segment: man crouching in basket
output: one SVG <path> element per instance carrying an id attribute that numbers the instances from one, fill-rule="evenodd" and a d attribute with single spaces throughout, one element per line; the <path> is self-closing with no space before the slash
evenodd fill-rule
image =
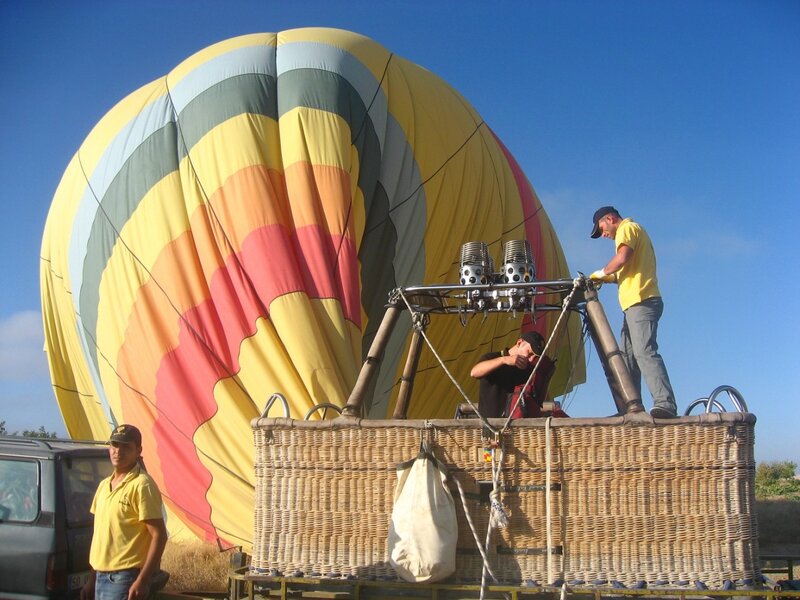
<path id="1" fill-rule="evenodd" d="M 549 383 L 555 369 L 554 361 L 542 353 L 545 345 L 543 338 L 537 331 L 524 332 L 512 347 L 483 355 L 471 370 L 470 375 L 480 380 L 479 411 L 484 418 L 508 417 L 510 413 L 512 419 L 537 417 L 542 416 L 542 404 L 546 400 Z M 522 390 L 537 364 L 536 372 L 531 382 Z M 552 416 L 568 416 L 560 411 Z M 517 401 L 522 391 L 522 399 Z"/>

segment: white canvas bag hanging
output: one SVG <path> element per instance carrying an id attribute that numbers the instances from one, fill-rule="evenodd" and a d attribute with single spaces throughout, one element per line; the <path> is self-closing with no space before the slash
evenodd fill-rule
<path id="1" fill-rule="evenodd" d="M 416 458 L 397 466 L 398 479 L 389 530 L 388 543 L 390 563 L 401 578 L 411 582 L 434 582 L 442 580 L 454 572 L 458 531 L 454 499 L 446 485 L 447 473 L 445 468 L 434 456 L 424 441 Z"/>

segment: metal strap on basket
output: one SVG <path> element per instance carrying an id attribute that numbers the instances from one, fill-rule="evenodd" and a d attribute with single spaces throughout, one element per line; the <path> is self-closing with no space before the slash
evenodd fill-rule
<path id="1" fill-rule="evenodd" d="M 277 400 L 281 402 L 284 410 L 284 414 L 285 418 L 290 418 L 290 411 L 288 403 L 285 397 L 281 394 L 276 392 L 271 395 L 266 404 L 260 415 L 260 418 L 265 418 L 268 414 L 273 405 Z"/>
<path id="2" fill-rule="evenodd" d="M 734 387 L 727 385 L 721 385 L 714 389 L 710 395 L 706 398 L 700 398 L 692 402 L 687 408 L 684 415 L 688 417 L 697 406 L 705 406 L 704 411 L 707 415 L 715 409 L 720 412 L 726 412 L 725 407 L 717 398 L 723 392 L 727 393 L 729 399 L 738 413 L 745 413 L 749 412 L 747 405 L 741 393 Z"/>
<path id="3" fill-rule="evenodd" d="M 332 403 L 326 402 L 315 404 L 307 413 L 304 418 L 305 421 L 308 421 L 315 412 L 322 411 L 322 417 L 323 421 L 327 415 L 327 410 L 330 409 L 337 413 L 339 415 L 343 414 L 342 413 L 343 408 Z"/>

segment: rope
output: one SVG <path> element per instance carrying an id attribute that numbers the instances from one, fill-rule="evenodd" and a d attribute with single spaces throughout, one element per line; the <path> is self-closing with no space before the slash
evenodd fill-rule
<path id="1" fill-rule="evenodd" d="M 455 386 L 463 398 L 473 409 L 481 421 L 484 426 L 488 429 L 496 436 L 498 432 L 480 413 L 477 406 L 472 402 L 458 382 L 451 373 L 429 339 L 425 332 L 423 327 L 419 326 L 418 330 L 433 354 L 451 381 Z M 415 311 L 407 299 L 402 289 L 398 292 L 406 305 L 412 316 L 412 322 L 417 323 L 417 319 L 418 311 Z"/>
<path id="2" fill-rule="evenodd" d="M 509 518 L 502 504 L 500 496 L 502 470 L 505 454 L 502 444 L 498 443 L 496 447 L 492 449 L 492 478 L 493 488 L 490 494 L 490 515 L 485 542 L 485 548 L 480 550 L 484 561 L 482 572 L 480 595 L 480 600 L 484 600 L 487 582 L 486 578 L 487 572 L 496 582 L 497 580 L 491 570 L 488 558 L 492 535 L 495 529 L 499 529 L 506 528 L 509 523 Z"/>
<path id="3" fill-rule="evenodd" d="M 542 351 L 542 355 L 546 354 L 551 345 L 556 333 L 559 331 L 561 323 L 568 310 L 574 295 L 579 288 L 583 280 L 582 276 L 573 280 L 573 287 L 571 291 L 565 298 L 562 304 L 562 310 L 549 338 Z M 537 361 L 526 382 L 520 389 L 521 390 L 512 408 L 508 411 L 508 415 L 506 421 L 501 429 L 501 433 L 505 432 L 512 420 L 512 416 L 522 399 L 523 393 L 535 376 L 541 361 Z"/>
<path id="4" fill-rule="evenodd" d="M 552 499 L 551 494 L 551 427 L 552 417 L 548 417 L 545 422 L 546 462 L 546 479 L 545 483 L 546 489 L 545 493 L 546 515 L 546 536 L 547 570 L 548 582 L 553 582 L 552 569 L 552 535 L 551 512 L 551 503 Z"/>
<path id="5" fill-rule="evenodd" d="M 477 547 L 483 559 L 485 567 L 489 574 L 495 582 L 499 582 L 497 578 L 494 574 L 489 565 L 489 561 L 485 550 L 478 536 L 477 530 L 467 505 L 464 491 L 461 482 L 455 477 L 451 478 L 455 483 L 461 500 L 464 513 L 472 534 Z"/>
<path id="6" fill-rule="evenodd" d="M 499 480 L 502 473 L 502 465 L 504 454 L 501 447 L 500 461 L 495 460 L 496 447 L 492 449 L 492 469 L 493 489 L 490 494 L 491 502 L 491 509 L 485 544 L 485 548 L 481 547 L 468 511 L 465 504 L 465 514 L 471 527 L 483 559 L 480 600 L 484 600 L 487 574 L 497 581 L 490 568 L 487 554 L 490 544 L 492 532 L 495 526 L 504 527 L 508 525 L 508 518 L 500 501 Z M 418 313 L 411 305 L 401 289 L 400 296 L 407 307 L 412 317 L 412 321 L 446 374 L 462 396 L 473 409 L 485 427 L 493 433 L 496 443 L 499 438 L 499 434 L 480 412 L 451 373 L 427 336 L 417 317 Z M 457 484 L 461 494 L 460 484 Z"/>
<path id="7" fill-rule="evenodd" d="M 502 467 L 504 460 L 504 450 L 501 443 L 498 447 L 492 449 L 492 478 L 493 488 L 490 494 L 490 519 L 489 523 L 490 527 L 502 529 L 507 527 L 509 523 L 509 518 L 502 504 L 500 495 L 502 471 Z M 496 458 L 499 452 L 499 459 Z"/>
<path id="8" fill-rule="evenodd" d="M 485 552 L 481 552 L 484 557 L 484 562 L 482 572 L 480 592 L 479 600 L 484 600 L 487 582 L 486 581 L 486 576 L 489 569 L 489 563 L 488 558 L 485 557 Z M 485 544 L 486 553 L 488 550 L 490 545 L 493 528 L 492 524 L 490 520 L 487 530 Z"/>
<path id="9" fill-rule="evenodd" d="M 580 353 L 574 351 L 574 355 L 565 387 L 565 391 L 570 389 Z M 566 411 L 570 406 L 572 401 L 577 395 L 576 389 L 573 389 L 572 392 L 564 394 L 564 399 L 562 403 L 562 408 Z M 585 348 L 588 347 L 586 343 L 589 335 L 588 328 L 588 324 L 584 323 L 582 327 L 581 336 L 581 346 Z M 591 347 L 589 347 L 588 353 L 584 355 L 586 358 L 586 363 L 588 364 Z"/>
<path id="10" fill-rule="evenodd" d="M 500 480 L 504 455 L 502 444 L 498 444 L 500 453 L 499 460 L 495 461 L 496 449 L 492 451 L 492 465 L 493 489 L 490 494 L 491 506 L 489 525 L 487 533 L 487 552 L 491 534 L 494 527 L 503 528 L 508 525 L 508 517 L 501 501 L 500 492 Z M 552 417 L 547 417 L 545 424 L 546 446 L 546 509 L 547 561 L 548 581 L 553 581 L 552 572 L 552 550 L 551 495 L 551 428 Z M 581 283 L 581 278 L 575 278 L 573 288 L 563 302 L 561 314 L 541 354 L 546 354 L 556 334 L 560 329 L 561 322 L 566 314 L 576 291 Z M 496 442 L 500 440 L 502 435 L 511 424 L 511 416 L 522 398 L 521 392 L 514 406 L 509 412 L 507 419 L 499 433 L 495 433 Z M 541 362 L 537 362 L 526 383 L 521 389 L 524 390 L 532 381 Z M 484 570 L 481 587 L 481 600 L 483 600 L 486 567 Z"/>
<path id="11" fill-rule="evenodd" d="M 484 600 L 487 582 L 487 574 L 497 581 L 489 565 L 488 553 L 494 528 L 506 528 L 510 520 L 502 503 L 501 488 L 502 468 L 505 456 L 501 437 L 511 424 L 511 416 L 522 398 L 521 392 L 500 431 L 496 430 L 479 411 L 449 370 L 429 339 L 418 317 L 420 311 L 415 311 L 401 288 L 399 294 L 411 314 L 414 325 L 449 378 L 464 399 L 472 408 L 482 423 L 494 436 L 492 451 L 492 480 L 493 488 L 490 494 L 490 515 L 484 547 L 480 545 L 475 528 L 465 502 L 460 482 L 455 481 L 460 494 L 466 517 L 483 559 L 480 596 L 480 600 Z M 552 582 L 552 535 L 551 512 L 551 425 L 552 417 L 548 417 L 545 423 L 546 441 L 546 498 L 547 562 L 548 580 Z M 550 336 L 541 353 L 545 354 L 551 345 L 570 306 L 574 295 L 582 283 L 582 278 L 576 278 L 573 282 L 573 287 L 562 303 L 562 310 Z M 540 363 L 536 363 L 522 391 L 530 384 L 536 373 Z"/>

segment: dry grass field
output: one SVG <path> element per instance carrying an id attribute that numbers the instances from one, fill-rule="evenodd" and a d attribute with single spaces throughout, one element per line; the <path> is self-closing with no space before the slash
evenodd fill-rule
<path id="1" fill-rule="evenodd" d="M 169 572 L 170 577 L 165 589 L 171 591 L 205 591 L 218 592 L 227 590 L 230 554 L 226 552 L 220 552 L 217 547 L 199 542 L 191 543 L 168 542 L 162 560 L 162 569 Z"/>
<path id="2" fill-rule="evenodd" d="M 173 591 L 225 591 L 227 587 L 227 579 L 230 557 L 229 552 L 220 552 L 215 546 L 199 543 L 177 543 L 169 542 L 162 563 L 162 568 L 170 573 L 170 579 L 166 589 Z M 762 554 L 791 554 L 800 556 L 800 501 L 777 499 L 767 499 L 757 501 L 760 541 L 760 550 Z M 793 578 L 800 579 L 800 566 L 795 566 Z M 782 578 L 773 574 L 773 580 Z"/>

